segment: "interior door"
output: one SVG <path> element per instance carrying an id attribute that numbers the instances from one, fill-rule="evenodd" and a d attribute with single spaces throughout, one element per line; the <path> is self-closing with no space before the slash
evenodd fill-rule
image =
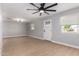
<path id="1" fill-rule="evenodd" d="M 44 39 L 47 40 L 51 41 L 52 35 L 52 20 L 45 20 L 44 23 L 44 33 L 43 31 L 44 35 Z"/>

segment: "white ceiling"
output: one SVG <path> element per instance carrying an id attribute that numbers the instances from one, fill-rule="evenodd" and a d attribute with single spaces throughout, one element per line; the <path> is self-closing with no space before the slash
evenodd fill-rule
<path id="1" fill-rule="evenodd" d="M 54 7 L 50 8 L 51 9 L 56 9 L 58 11 L 56 12 L 50 12 L 49 11 L 50 15 L 44 14 L 41 16 L 39 16 L 39 13 L 35 14 L 31 14 L 36 11 L 30 11 L 25 9 L 33 9 L 31 8 L 35 9 L 36 8 L 28 3 L 3 3 L 2 5 L 1 3 L 3 15 L 8 17 L 15 18 L 23 18 L 27 20 L 28 21 L 30 21 L 36 18 L 45 17 L 49 16 L 53 14 L 57 13 L 68 10 L 69 9 L 79 7 L 79 3 L 58 3 L 58 5 Z M 48 6 L 52 4 L 54 3 L 48 3 L 44 6 Z M 39 3 L 34 3 L 38 6 L 40 6 Z"/>

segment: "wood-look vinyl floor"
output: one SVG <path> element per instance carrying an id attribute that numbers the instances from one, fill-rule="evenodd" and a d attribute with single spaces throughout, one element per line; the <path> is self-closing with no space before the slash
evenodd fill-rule
<path id="1" fill-rule="evenodd" d="M 37 39 L 30 37 L 16 37 L 14 38 L 7 38 L 3 40 L 3 48 L 2 55 L 5 56 L 79 56 L 79 49 L 77 49 L 69 47 L 62 45 L 56 44 L 49 41 Z"/>

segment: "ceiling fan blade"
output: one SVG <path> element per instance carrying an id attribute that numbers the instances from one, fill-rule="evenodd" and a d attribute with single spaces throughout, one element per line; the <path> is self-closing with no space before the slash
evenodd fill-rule
<path id="1" fill-rule="evenodd" d="M 49 13 L 48 13 L 45 11 L 43 12 L 49 15 Z"/>
<path id="2" fill-rule="evenodd" d="M 40 13 L 40 17 L 42 14 L 43 13 Z"/>
<path id="3" fill-rule="evenodd" d="M 28 10 L 39 10 L 37 9 L 25 9 Z"/>
<path id="4" fill-rule="evenodd" d="M 44 9 L 48 9 L 49 8 L 57 5 L 57 3 L 54 4 L 49 6 Z"/>
<path id="5" fill-rule="evenodd" d="M 48 11 L 52 11 L 56 12 L 56 10 L 45 10 Z"/>
<path id="6" fill-rule="evenodd" d="M 38 11 L 35 12 L 31 14 L 34 14 L 40 12 Z"/>
<path id="7" fill-rule="evenodd" d="M 36 8 L 40 8 L 33 3 L 29 3 L 32 5 L 36 7 Z"/>

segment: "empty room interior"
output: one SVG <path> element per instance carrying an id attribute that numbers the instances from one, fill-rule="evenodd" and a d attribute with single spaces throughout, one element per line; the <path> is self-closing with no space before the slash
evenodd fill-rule
<path id="1" fill-rule="evenodd" d="M 79 3 L 0 3 L 0 20 L 1 18 L 0 23 L 0 55 L 3 56 L 79 56 Z"/>

